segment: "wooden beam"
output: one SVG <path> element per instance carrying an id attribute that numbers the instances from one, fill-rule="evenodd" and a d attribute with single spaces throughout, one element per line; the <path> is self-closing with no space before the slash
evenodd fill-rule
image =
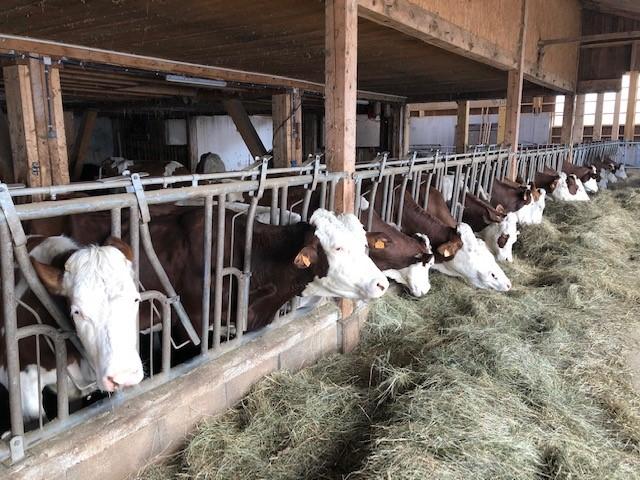
<path id="1" fill-rule="evenodd" d="M 624 131 L 624 141 L 633 141 L 635 132 L 635 122 L 637 99 L 638 81 L 640 73 L 639 71 L 631 71 L 630 76 L 629 91 L 625 124 Z"/>
<path id="2" fill-rule="evenodd" d="M 53 185 L 68 184 L 70 181 L 69 162 L 65 123 L 62 96 L 62 92 L 60 84 L 60 73 L 59 68 L 52 67 L 47 69 L 46 81 L 49 89 L 50 101 L 48 106 L 51 122 L 51 126 L 48 133 L 49 148 L 51 163 L 51 177 Z"/>
<path id="3" fill-rule="evenodd" d="M 253 157 L 260 157 L 266 155 L 267 151 L 263 144 L 252 123 L 248 114 L 241 101 L 237 99 L 226 99 L 222 101 L 223 106 L 232 119 L 246 146 Z"/>
<path id="4" fill-rule="evenodd" d="M 561 131 L 561 135 L 560 142 L 565 145 L 573 144 L 572 143 L 573 134 L 574 118 L 576 99 L 575 95 L 565 95 L 564 107 L 563 112 L 563 121 Z"/>
<path id="5" fill-rule="evenodd" d="M 502 105 L 498 107 L 498 119 L 497 138 L 496 143 L 501 145 L 505 143 L 506 123 L 506 105 Z"/>
<path id="6" fill-rule="evenodd" d="M 585 80 L 579 80 L 577 86 L 577 93 L 583 94 L 588 93 L 597 93 L 613 91 L 619 91 L 621 88 L 621 78 L 617 78 L 613 79 Z"/>
<path id="7" fill-rule="evenodd" d="M 505 144 L 510 145 L 510 149 L 514 154 L 518 149 L 520 120 L 524 74 L 526 31 L 528 20 L 528 15 L 527 0 L 521 0 L 520 28 L 517 47 L 518 55 L 518 63 L 516 69 L 509 70 L 508 74 L 506 112 L 505 127 L 505 136 L 504 140 Z M 515 181 L 517 174 L 517 160 L 515 154 L 510 159 L 509 175 L 510 179 Z"/>
<path id="8" fill-rule="evenodd" d="M 325 0 L 325 137 L 327 166 L 330 171 L 343 171 L 351 173 L 355 171 L 356 129 L 357 42 L 358 13 L 356 0 Z M 352 212 L 354 208 L 354 181 L 350 178 L 340 182 L 336 190 L 335 204 L 337 212 Z"/>
<path id="9" fill-rule="evenodd" d="M 592 136 L 592 141 L 600 141 L 602 137 L 603 112 L 604 100 L 604 94 L 600 92 L 597 96 L 596 110 L 595 114 L 595 118 Z"/>
<path id="10" fill-rule="evenodd" d="M 410 111 L 408 105 L 403 105 L 402 108 L 402 147 L 401 156 L 405 156 L 409 154 L 410 146 Z"/>
<path id="11" fill-rule="evenodd" d="M 458 105 L 457 122 L 455 134 L 455 139 L 456 153 L 465 153 L 468 147 L 469 131 L 469 109 L 470 111 L 469 101 L 459 101 Z"/>
<path id="12" fill-rule="evenodd" d="M 616 93 L 614 109 L 614 114 L 613 118 L 611 136 L 611 140 L 616 141 L 619 139 L 620 123 L 621 98 L 621 91 L 617 91 Z"/>
<path id="13" fill-rule="evenodd" d="M 400 158 L 403 154 L 404 149 L 403 144 L 403 138 L 404 140 L 403 132 L 404 116 L 401 105 L 396 104 L 391 106 L 391 127 L 390 136 L 391 156 L 394 158 Z"/>
<path id="14" fill-rule="evenodd" d="M 7 184 L 11 183 L 15 183 L 13 172 L 13 164 L 11 148 L 11 140 L 9 126 L 7 118 L 1 108 L 0 110 L 0 181 Z"/>
<path id="15" fill-rule="evenodd" d="M 273 95 L 272 100 L 273 142 L 274 166 L 278 168 L 287 168 L 293 165 L 293 161 L 299 164 L 302 160 L 302 148 L 301 133 L 302 127 L 302 102 L 299 90 L 295 89 L 291 92 L 283 94 Z"/>
<path id="16" fill-rule="evenodd" d="M 539 48 L 545 48 L 551 45 L 556 45 L 572 43 L 591 44 L 602 42 L 609 42 L 615 40 L 627 40 L 636 38 L 640 38 L 640 30 L 633 30 L 635 31 L 619 32 L 598 34 L 586 35 L 578 37 L 568 37 L 552 39 L 539 40 L 538 45 Z"/>
<path id="17" fill-rule="evenodd" d="M 80 178 L 85 160 L 90 147 L 94 128 L 97 117 L 97 110 L 87 110 L 84 115 L 83 121 L 79 135 L 79 139 L 76 145 L 76 150 L 74 156 L 74 163 L 72 179 L 76 180 Z"/>
<path id="18" fill-rule="evenodd" d="M 410 111 L 428 111 L 449 110 L 453 110 L 457 109 L 457 101 L 450 101 L 448 102 L 438 102 L 416 103 L 412 103 L 406 104 Z M 506 104 L 505 99 L 491 99 L 487 100 L 470 100 L 470 108 L 493 108 L 503 106 Z"/>
<path id="19" fill-rule="evenodd" d="M 273 75 L 185 62 L 95 48 L 12 35 L 0 34 L 0 53 L 35 53 L 42 55 L 60 58 L 66 58 L 100 64 L 107 64 L 127 68 L 174 74 L 248 84 L 266 85 L 281 88 L 298 88 L 303 91 L 323 93 L 325 86 L 321 83 L 302 80 L 283 76 Z M 405 103 L 407 97 L 363 90 L 358 90 L 357 98 L 395 103 Z"/>
<path id="20" fill-rule="evenodd" d="M 574 118 L 572 134 L 572 143 L 582 143 L 583 139 L 584 131 L 584 121 L 585 99 L 585 94 L 580 94 L 576 96 L 576 101 Z"/>
<path id="21" fill-rule="evenodd" d="M 48 103 L 44 74 L 44 66 L 39 58 L 30 58 L 28 61 L 33 105 L 33 109 L 37 140 L 38 154 L 38 158 L 40 166 L 40 181 L 42 186 L 46 186 L 51 185 L 51 173 L 50 169 L 51 161 L 48 142 Z"/>
<path id="22" fill-rule="evenodd" d="M 197 116 L 187 116 L 188 141 L 189 163 L 189 167 L 191 172 L 195 172 L 199 161 L 198 141 L 197 128 Z"/>
<path id="23" fill-rule="evenodd" d="M 29 71 L 29 66 L 24 64 L 4 66 L 3 71 L 7 110 L 7 114 L 10 132 L 14 177 L 15 182 L 35 187 L 42 186 L 38 153 L 38 141 L 33 109 L 33 101 Z"/>
<path id="24" fill-rule="evenodd" d="M 447 20 L 408 0 L 359 0 L 358 12 L 360 16 L 374 22 L 399 31 L 403 33 L 462 56 L 502 70 L 508 70 L 517 68 L 519 64 L 519 55 L 513 56 L 497 45 Z M 528 62 L 522 68 L 525 79 L 547 88 L 559 89 L 564 92 L 573 91 L 576 83 L 566 81 L 548 72 L 541 72 L 537 62 Z"/>

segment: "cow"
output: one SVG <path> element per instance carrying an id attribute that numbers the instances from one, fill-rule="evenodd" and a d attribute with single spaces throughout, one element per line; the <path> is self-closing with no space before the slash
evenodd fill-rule
<path id="1" fill-rule="evenodd" d="M 511 262 L 513 257 L 512 248 L 517 238 L 517 216 L 513 214 L 506 214 L 502 206 L 498 205 L 499 211 L 468 192 L 465 201 L 465 207 L 462 220 L 469 225 L 478 236 L 486 242 L 487 246 L 499 261 L 507 261 Z M 456 229 L 459 223 L 452 217 L 442 194 L 436 188 L 431 187 L 428 193 L 429 197 L 427 205 L 427 212 L 434 216 L 446 225 Z M 426 183 L 420 186 L 420 192 L 422 196 L 426 195 Z"/>
<path id="2" fill-rule="evenodd" d="M 367 237 L 359 220 L 353 215 L 336 215 L 326 210 L 317 209 L 308 222 L 279 226 L 254 223 L 251 263 L 251 289 L 249 293 L 247 329 L 251 331 L 259 329 L 270 323 L 282 305 L 295 296 L 319 296 L 340 297 L 358 300 L 378 298 L 384 294 L 390 284 L 367 254 Z M 197 333 L 202 335 L 202 297 L 204 218 L 201 208 L 170 205 L 150 206 L 152 220 L 149 225 L 156 252 L 174 289 L 180 293 L 181 300 Z M 225 211 L 224 265 L 243 269 L 245 252 L 243 241 L 247 227 L 246 216 L 237 217 L 237 212 Z M 95 242 L 109 235 L 111 217 L 105 212 L 97 214 L 72 215 L 68 219 L 64 227 L 83 243 Z M 146 256 L 142 251 L 140 259 L 140 280 L 145 289 L 165 291 Z M 229 298 L 229 282 L 225 279 L 223 311 L 234 318 L 237 302 Z M 172 335 L 177 342 L 189 340 L 182 329 L 174 329 Z M 140 312 L 141 329 L 151 327 L 148 312 Z M 123 214 L 122 234 L 127 236 L 129 223 Z M 216 251 L 218 240 L 214 234 L 212 241 L 212 251 Z M 217 210 L 212 221 L 217 224 Z M 236 240 L 230 246 L 232 235 Z"/>
<path id="3" fill-rule="evenodd" d="M 563 161 L 562 171 L 568 175 L 574 174 L 582 183 L 586 191 L 590 193 L 597 193 L 598 189 L 597 179 L 598 175 L 597 168 L 594 166 L 581 166 L 575 165 L 567 161 Z"/>
<path id="4" fill-rule="evenodd" d="M 493 181 L 491 197 L 489 200 L 486 193 L 481 190 L 480 194 L 483 200 L 487 201 L 495 208 L 501 206 L 506 213 L 514 212 L 521 223 L 539 223 L 544 209 L 544 200 L 546 196 L 546 191 L 544 194 L 537 189 L 534 191 L 531 186 L 518 184 L 514 185 L 512 182 L 495 179 Z M 537 195 L 538 198 L 533 198 Z"/>
<path id="5" fill-rule="evenodd" d="M 435 256 L 434 269 L 448 275 L 464 278 L 476 288 L 508 291 L 511 287 L 511 283 L 497 263 L 483 240 L 476 238 L 471 228 L 466 223 L 461 223 L 454 227 L 447 225 L 434 216 L 422 209 L 406 190 L 404 197 L 404 206 L 402 214 L 402 230 L 406 233 L 412 235 L 419 233 L 425 234 L 429 237 Z"/>
<path id="6" fill-rule="evenodd" d="M 391 279 L 407 287 L 411 294 L 418 297 L 425 295 L 430 290 L 429 271 L 433 262 L 433 254 L 428 236 L 421 234 L 413 236 L 406 235 L 387 224 L 381 219 L 378 213 L 373 211 L 372 231 L 385 234 L 390 241 L 390 248 L 378 249 L 370 248 L 369 253 L 375 264 Z M 292 210 L 285 213 L 285 223 L 296 223 L 301 218 L 298 212 L 301 212 L 305 189 L 301 187 L 293 187 L 288 190 L 288 202 L 292 206 Z M 309 204 L 309 214 L 319 208 L 320 198 L 320 193 L 316 190 L 311 196 Z M 365 198 L 361 198 L 362 211 L 360 215 L 361 222 L 365 225 L 368 220 L 368 213 L 369 203 Z M 258 208 L 264 208 L 271 203 L 271 190 L 266 190 Z M 270 216 L 270 212 L 261 212 L 255 217 L 268 224 Z M 376 235 L 375 233 L 367 233 L 369 239 Z"/>
<path id="7" fill-rule="evenodd" d="M 75 382 L 84 385 L 95 382 L 100 390 L 110 392 L 137 384 L 143 379 L 143 367 L 137 351 L 136 319 L 140 297 L 133 273 L 131 248 L 119 239 L 110 237 L 101 245 L 80 246 L 74 239 L 64 236 L 29 236 L 27 245 L 33 266 L 42 283 L 71 317 L 73 327 L 88 357 L 84 359 L 70 342 L 67 346 L 67 369 Z M 42 392 L 41 388 L 56 384 L 55 354 L 44 342 L 40 342 L 40 368 L 37 362 L 38 356 L 35 337 L 27 337 L 19 342 L 20 380 L 23 416 L 27 422 L 39 418 Z M 16 310 L 18 327 L 34 324 L 37 317 L 44 324 L 58 328 L 56 322 L 28 288 L 25 280 L 21 277 L 14 290 L 20 306 Z M 0 384 L 8 387 L 8 376 L 6 368 L 5 339 L 0 340 Z M 72 388 L 69 397 L 81 396 L 80 392 Z M 4 337 L 4 318 L 1 318 L 0 336 Z"/>
<path id="8" fill-rule="evenodd" d="M 138 162 L 120 157 L 112 157 L 103 162 L 100 178 L 122 175 L 126 173 L 146 173 L 153 177 L 163 177 L 187 175 L 191 172 L 181 163 L 176 161 L 162 162 Z"/>
<path id="9" fill-rule="evenodd" d="M 535 183 L 544 187 L 550 191 L 553 199 L 560 201 L 589 201 L 589 198 L 580 180 L 574 175 L 568 175 L 564 172 L 558 173 L 552 170 L 546 170 L 536 173 Z"/>
<path id="10" fill-rule="evenodd" d="M 486 244 L 489 249 L 494 255 L 498 261 L 502 261 L 513 262 L 513 246 L 517 239 L 519 232 L 517 228 L 518 216 L 512 212 L 507 213 L 500 204 L 495 208 L 470 193 L 466 193 L 465 204 L 462 220 L 470 226 Z"/>
<path id="11" fill-rule="evenodd" d="M 220 156 L 214 153 L 208 152 L 210 153 L 202 154 L 196 167 L 196 173 L 199 174 L 222 173 L 226 172 L 226 167 Z"/>
<path id="12" fill-rule="evenodd" d="M 529 189 L 531 196 L 531 201 L 515 212 L 517 218 L 517 222 L 521 224 L 538 224 L 542 223 L 543 214 L 546 206 L 546 191 L 544 188 L 540 188 L 533 182 L 529 182 L 526 186 L 520 177 L 513 181 L 505 177 L 501 181 L 504 186 L 510 186 L 516 190 Z"/>

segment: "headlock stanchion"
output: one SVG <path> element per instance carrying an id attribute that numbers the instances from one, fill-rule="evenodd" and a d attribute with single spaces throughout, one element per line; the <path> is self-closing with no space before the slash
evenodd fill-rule
<path id="1" fill-rule="evenodd" d="M 52 436 L 86 417 L 109 408 L 109 400 L 88 411 L 69 414 L 67 378 L 75 385 L 66 365 L 68 340 L 84 359 L 89 360 L 66 312 L 62 312 L 40 281 L 29 256 L 23 221 L 102 212 L 109 216 L 111 234 L 120 238 L 128 227 L 128 241 L 132 247 L 135 279 L 139 282 L 140 244 L 164 291 L 141 291 L 142 301 L 148 304 L 151 313 L 149 327 L 139 333 L 148 334 L 152 345 L 155 332 L 162 332 L 160 373 L 154 372 L 153 350 L 150 345 L 150 377 L 133 393 L 118 393 L 117 397 L 138 394 L 170 378 L 172 343 L 172 309 L 193 346 L 199 345 L 200 355 L 213 355 L 242 344 L 247 327 L 254 224 L 264 209 L 269 209 L 268 218 L 272 224 L 287 224 L 293 217 L 292 210 L 300 211 L 303 222 L 310 217 L 312 204 L 333 210 L 336 183 L 349 174 L 345 172 L 329 172 L 321 162 L 322 155 L 313 155 L 299 167 L 267 169 L 269 157 L 259 158 L 245 170 L 212 174 L 194 174 L 163 178 L 143 177 L 136 174 L 97 181 L 33 188 L 10 188 L 0 183 L 0 256 L 6 360 L 10 406 L 11 435 L 8 445 L 0 445 L 0 459 L 21 460 L 25 450 L 38 441 Z M 355 183 L 355 213 L 365 219 L 367 230 L 371 230 L 375 206 L 383 220 L 401 227 L 405 194 L 409 194 L 419 205 L 428 208 L 429 191 L 432 186 L 442 192 L 445 185 L 450 195 L 449 207 L 454 218 L 462 219 L 467 193 L 491 195 L 494 180 L 504 178 L 508 171 L 511 155 L 515 155 L 517 171 L 525 181 L 534 180 L 536 172 L 548 167 L 560 171 L 565 160 L 583 164 L 607 155 L 633 163 L 638 156 L 638 144 L 613 142 L 574 146 L 549 146 L 525 149 L 516 154 L 494 147 L 478 149 L 471 153 L 456 155 L 435 150 L 394 159 L 384 152 L 371 162 L 358 164 L 352 176 Z M 194 203 L 201 208 L 204 216 L 202 282 L 191 287 L 202 290 L 201 318 L 197 326 L 192 323 L 156 252 L 150 228 L 153 221 L 153 205 L 177 203 Z M 53 350 L 56 358 L 58 418 L 47 423 L 40 417 L 38 427 L 26 432 L 22 413 L 18 340 L 28 336 L 43 337 L 48 348 Z M 40 324 L 17 328 L 16 273 L 23 278 L 38 300 L 55 321 L 57 327 Z M 240 212 L 232 213 L 232 197 L 242 196 L 248 202 Z M 244 258 L 225 259 L 225 252 L 242 252 Z M 260 205 L 266 190 L 272 195 L 269 207 Z M 82 198 L 59 198 L 74 193 L 91 194 Z M 239 221 L 247 225 L 242 234 L 238 233 Z M 295 310 L 296 303 L 291 301 L 285 311 Z M 361 216 L 366 206 L 367 199 L 369 211 Z"/>

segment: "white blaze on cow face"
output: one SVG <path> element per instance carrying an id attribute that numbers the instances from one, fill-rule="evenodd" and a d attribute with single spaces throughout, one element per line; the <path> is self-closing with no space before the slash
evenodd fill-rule
<path id="1" fill-rule="evenodd" d="M 598 191 L 598 184 L 595 178 L 590 178 L 590 179 L 582 183 L 586 192 L 593 193 L 597 193 Z"/>
<path id="2" fill-rule="evenodd" d="M 460 223 L 457 229 L 463 243 L 463 247 L 457 251 L 453 259 L 449 261 L 434 264 L 434 269 L 448 275 L 464 278 L 477 288 L 486 289 L 493 289 L 499 291 L 508 291 L 511 287 L 511 283 L 504 272 L 496 262 L 494 257 L 487 247 L 484 241 L 476 238 L 470 226 L 464 223 Z"/>
<path id="3" fill-rule="evenodd" d="M 429 270 L 433 265 L 435 260 L 429 239 L 426 235 L 418 233 L 415 236 L 426 245 L 427 254 L 432 254 L 428 262 L 424 263 L 422 254 L 417 262 L 405 268 L 394 270 L 395 269 L 384 270 L 383 273 L 389 278 L 407 287 L 412 295 L 416 297 L 421 297 L 427 294 L 431 287 L 429 276 Z"/>
<path id="4" fill-rule="evenodd" d="M 538 189 L 539 194 L 537 199 L 533 198 L 533 201 L 525 205 L 519 210 L 515 212 L 517 218 L 517 222 L 523 224 L 539 224 L 542 222 L 543 214 L 546 204 L 546 190 L 541 188 Z"/>
<path id="5" fill-rule="evenodd" d="M 339 297 L 362 300 L 382 297 L 388 288 L 389 283 L 386 277 L 376 266 L 367 253 L 367 240 L 364 228 L 356 216 L 351 214 L 336 215 L 328 210 L 319 209 L 314 212 L 309 222 L 316 227 L 315 235 L 319 240 L 328 262 L 328 273 L 322 278 L 316 277 L 305 289 L 301 295 L 306 296 L 313 295 Z"/>
<path id="6" fill-rule="evenodd" d="M 513 246 L 517 240 L 519 232 L 517 228 L 518 219 L 516 214 L 512 212 L 507 214 L 503 220 L 499 223 L 494 223 L 489 225 L 479 233 L 479 237 L 483 239 L 489 249 L 495 257 L 497 261 L 513 262 Z M 528 205 L 533 206 L 533 203 Z"/>
<path id="7" fill-rule="evenodd" d="M 140 297 L 134 281 L 132 264 L 119 249 L 112 246 L 92 246 L 75 251 L 67 260 L 58 293 L 68 298 L 70 312 L 78 335 L 94 368 L 99 388 L 110 393 L 121 387 L 131 386 L 140 382 L 143 377 L 142 364 L 136 348 L 137 339 L 136 320 Z"/>
<path id="8" fill-rule="evenodd" d="M 620 179 L 626 179 L 629 177 L 628 176 L 625 169 L 625 165 L 623 164 L 621 164 L 615 173 L 615 177 L 619 178 Z"/>
<path id="9" fill-rule="evenodd" d="M 577 186 L 577 190 L 576 194 L 572 196 L 572 200 L 575 201 L 590 201 L 590 197 L 589 197 L 582 181 L 574 176 L 574 180 L 575 180 Z"/>

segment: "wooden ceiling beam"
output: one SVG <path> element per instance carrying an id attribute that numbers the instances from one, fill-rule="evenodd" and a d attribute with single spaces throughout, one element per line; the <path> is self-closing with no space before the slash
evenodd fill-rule
<path id="1" fill-rule="evenodd" d="M 160 58 L 68 44 L 44 40 L 39 40 L 12 35 L 0 34 L 0 52 L 12 54 L 21 53 L 35 53 L 55 57 L 65 57 L 92 63 L 113 65 L 126 68 L 168 73 L 247 84 L 267 85 L 283 88 L 298 88 L 305 91 L 324 93 L 324 87 L 322 83 L 306 81 L 283 76 L 259 73 L 170 60 Z M 358 90 L 358 98 L 399 103 L 404 103 L 407 99 L 401 96 Z"/>

